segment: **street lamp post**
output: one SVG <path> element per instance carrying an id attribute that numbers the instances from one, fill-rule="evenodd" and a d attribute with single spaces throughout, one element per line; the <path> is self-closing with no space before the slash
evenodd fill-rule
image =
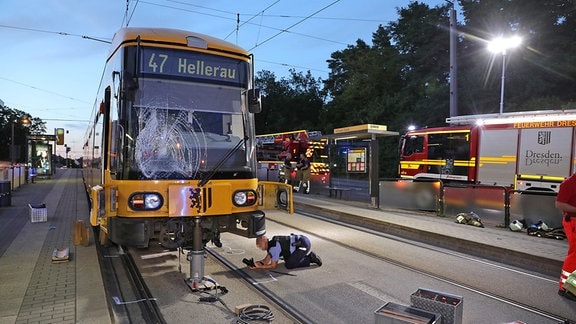
<path id="1" fill-rule="evenodd" d="M 18 122 L 19 123 L 23 125 L 29 125 L 31 124 L 31 120 L 28 116 L 24 116 L 12 121 L 11 124 L 11 146 L 10 150 L 11 164 L 14 165 L 16 161 L 16 157 L 15 138 L 15 126 Z"/>
<path id="2" fill-rule="evenodd" d="M 11 143 L 10 150 L 11 162 L 11 166 L 14 166 L 15 162 L 15 143 L 14 139 L 15 133 L 15 121 L 12 121 L 11 124 Z"/>
<path id="3" fill-rule="evenodd" d="M 501 114 L 503 113 L 504 99 L 504 95 L 505 75 L 505 71 L 506 57 L 506 53 L 504 50 L 502 53 L 502 66 L 501 85 L 501 90 L 499 112 Z"/>
<path id="4" fill-rule="evenodd" d="M 505 72 L 506 58 L 507 50 L 517 47 L 521 44 L 521 37 L 516 36 L 509 38 L 497 38 L 489 42 L 488 46 L 488 50 L 493 53 L 502 55 L 502 68 L 501 83 L 500 106 L 500 114 L 504 113 L 503 112 L 504 104 L 504 94 L 505 76 Z"/>
<path id="5" fill-rule="evenodd" d="M 454 7 L 454 2 L 450 0 L 444 0 L 451 6 L 450 13 L 450 76 L 449 74 L 450 82 L 450 116 L 453 117 L 458 115 L 458 82 L 457 78 L 458 74 L 457 69 L 457 43 L 458 45 L 457 36 L 456 9 L 455 11 Z"/>

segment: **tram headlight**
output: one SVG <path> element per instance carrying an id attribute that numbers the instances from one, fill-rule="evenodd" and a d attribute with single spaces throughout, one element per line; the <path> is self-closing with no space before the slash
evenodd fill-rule
<path id="1" fill-rule="evenodd" d="M 233 195 L 233 201 L 234 205 L 242 207 L 249 206 L 250 206 L 256 203 L 256 200 L 257 196 L 255 191 L 251 190 L 246 190 L 248 191 L 236 191 Z"/>
<path id="2" fill-rule="evenodd" d="M 161 198 L 159 195 L 155 194 L 149 194 L 145 196 L 145 205 L 146 209 L 157 209 L 161 206 L 162 202 Z"/>
<path id="3" fill-rule="evenodd" d="M 130 207 L 134 210 L 156 210 L 160 208 L 163 204 L 163 199 L 161 195 L 157 193 L 133 193 L 130 197 L 128 202 Z"/>

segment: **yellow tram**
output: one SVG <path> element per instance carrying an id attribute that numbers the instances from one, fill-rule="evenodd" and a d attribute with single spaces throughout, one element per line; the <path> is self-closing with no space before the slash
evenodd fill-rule
<path id="1" fill-rule="evenodd" d="M 233 44 L 205 35 L 172 29 L 146 28 L 122 28 L 114 36 L 84 143 L 83 176 L 91 201 L 90 224 L 100 229 L 100 241 L 145 248 L 154 239 L 169 248 L 187 248 L 198 253 L 208 241 L 220 246 L 220 232 L 230 232 L 251 238 L 265 233 L 265 215 L 263 210 L 264 185 L 258 183 L 255 145 L 254 114 L 261 111 L 259 90 L 253 88 L 254 75 L 251 55 Z M 282 201 L 271 204 L 291 211 L 291 191 L 276 185 L 273 196 Z"/>

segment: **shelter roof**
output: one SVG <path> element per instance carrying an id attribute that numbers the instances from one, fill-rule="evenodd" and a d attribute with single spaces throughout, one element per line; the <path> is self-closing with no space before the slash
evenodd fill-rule
<path id="1" fill-rule="evenodd" d="M 386 125 L 370 124 L 363 124 L 361 125 L 357 125 L 334 129 L 334 134 L 326 135 L 329 139 L 337 140 L 354 139 L 362 140 L 363 139 L 369 139 L 373 137 L 399 136 L 399 132 L 388 131 Z"/>

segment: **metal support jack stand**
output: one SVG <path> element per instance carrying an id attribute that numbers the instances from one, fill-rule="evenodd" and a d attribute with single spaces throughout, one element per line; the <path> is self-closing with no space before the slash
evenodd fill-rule
<path id="1" fill-rule="evenodd" d="M 204 252 L 202 240 L 202 234 L 201 221 L 200 217 L 195 217 L 194 220 L 192 249 L 187 253 L 187 259 L 190 263 L 190 278 L 188 279 L 188 283 L 192 289 L 192 290 L 196 290 L 200 289 L 204 279 Z"/>

